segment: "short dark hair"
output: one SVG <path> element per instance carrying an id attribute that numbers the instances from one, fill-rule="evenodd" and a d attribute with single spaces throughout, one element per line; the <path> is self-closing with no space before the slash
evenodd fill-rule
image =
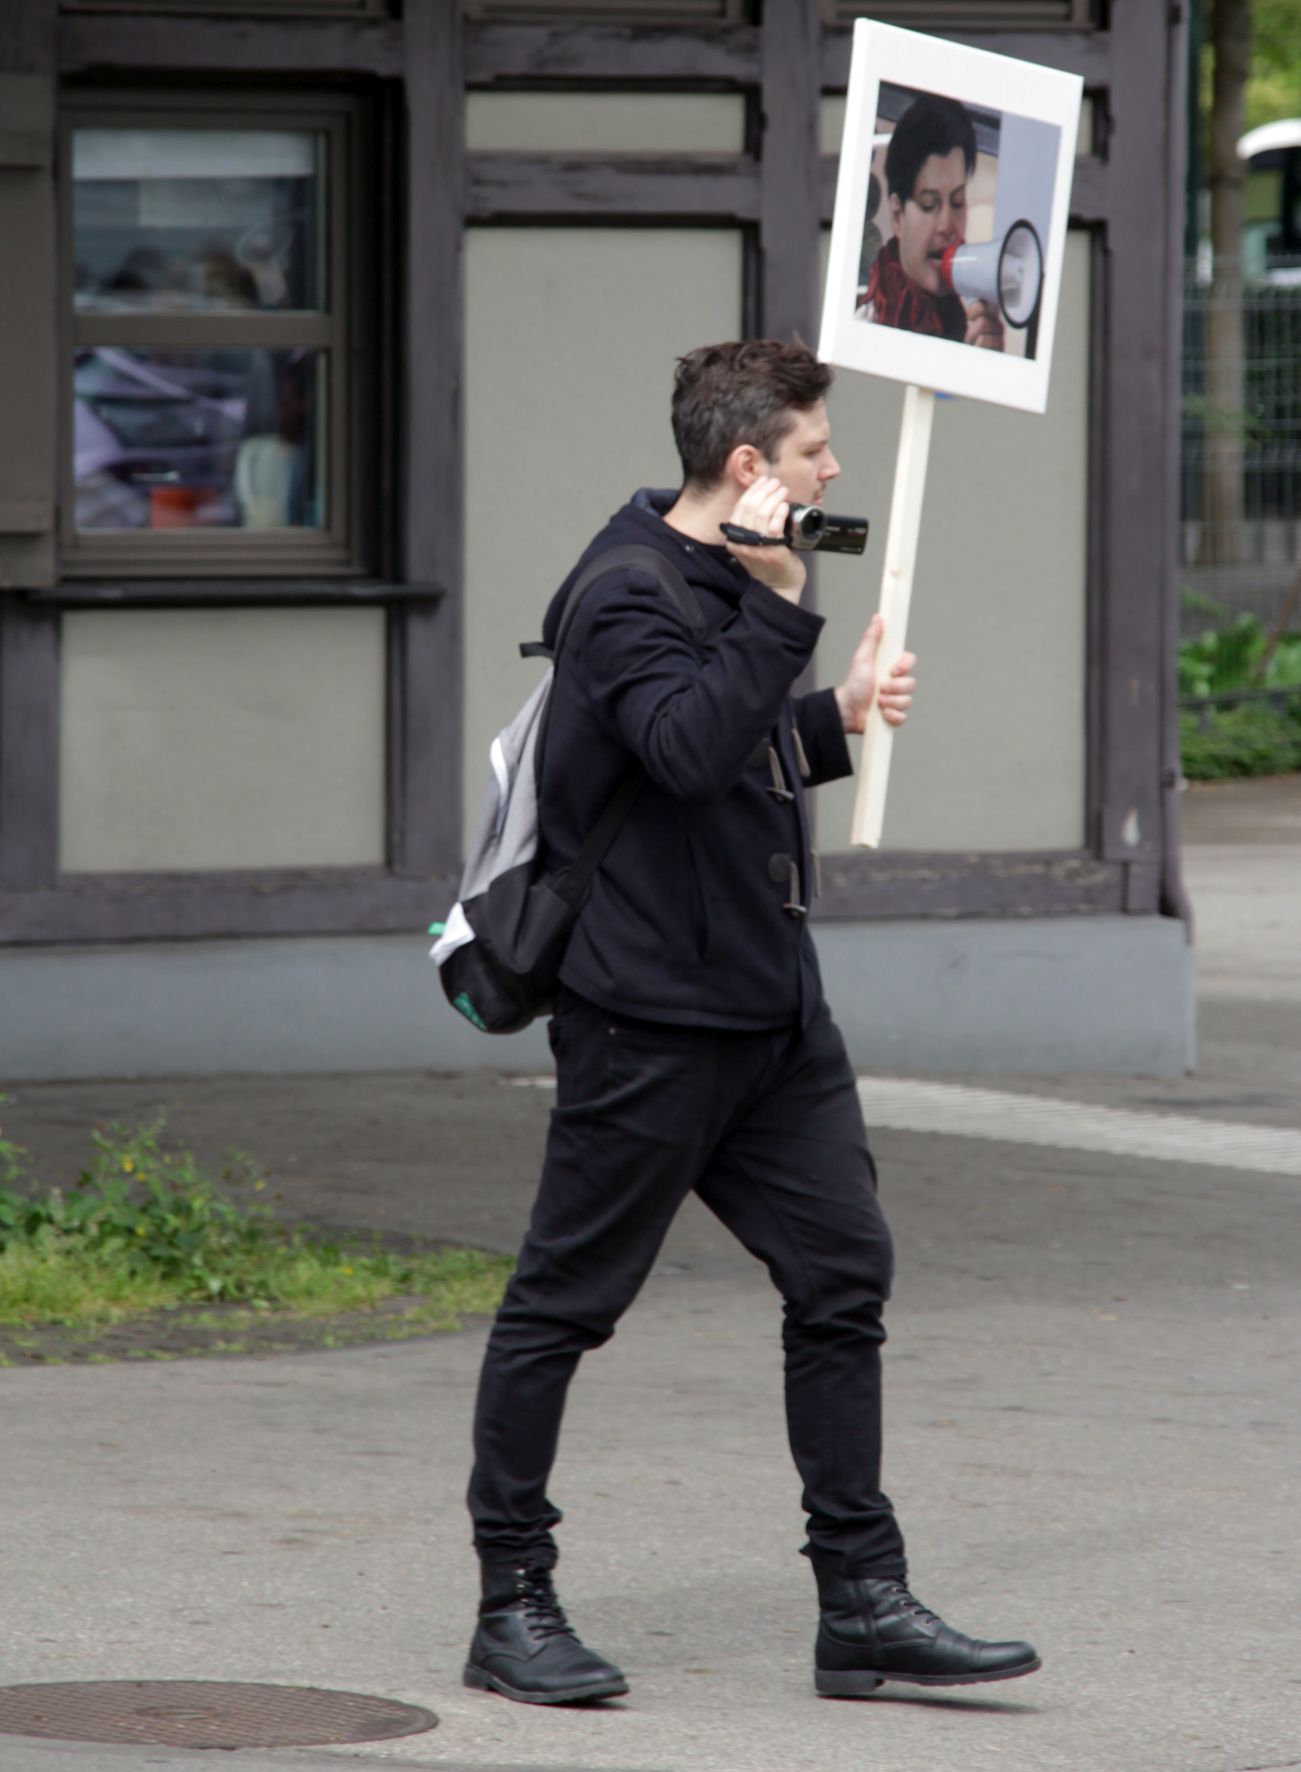
<path id="1" fill-rule="evenodd" d="M 926 160 L 933 155 L 945 157 L 956 147 L 962 150 L 967 176 L 974 172 L 977 150 L 974 126 L 965 107 L 956 100 L 931 94 L 921 94 L 909 107 L 899 121 L 890 139 L 886 154 L 885 168 L 888 192 L 906 202 L 913 197 L 918 174 Z"/>
<path id="2" fill-rule="evenodd" d="M 794 412 L 809 409 L 827 394 L 835 373 L 799 340 L 759 339 L 701 347 L 678 359 L 672 403 L 672 423 L 685 483 L 713 487 L 721 479 L 729 454 L 739 445 L 750 444 L 770 461 L 795 422 Z"/>

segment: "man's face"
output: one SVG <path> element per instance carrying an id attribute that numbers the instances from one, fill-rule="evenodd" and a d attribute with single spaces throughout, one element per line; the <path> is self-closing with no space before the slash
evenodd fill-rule
<path id="1" fill-rule="evenodd" d="M 913 195 L 904 203 L 896 193 L 889 198 L 894 233 L 899 242 L 900 260 L 905 274 L 925 292 L 935 297 L 946 293 L 938 262 L 947 248 L 964 241 L 966 224 L 966 166 L 962 149 L 955 147 L 946 156 L 931 155 L 924 161 L 915 179 Z"/>
<path id="2" fill-rule="evenodd" d="M 830 428 L 824 401 L 818 401 L 813 407 L 794 411 L 794 424 L 782 440 L 773 458 L 765 464 L 765 471 L 781 480 L 788 487 L 791 504 L 822 504 L 824 487 L 840 473 L 840 465 L 829 448 Z"/>

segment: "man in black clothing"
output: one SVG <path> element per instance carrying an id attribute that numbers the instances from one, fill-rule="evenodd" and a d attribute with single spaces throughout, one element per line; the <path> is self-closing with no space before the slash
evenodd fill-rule
<path id="1" fill-rule="evenodd" d="M 601 866 L 567 953 L 551 1032 L 558 1091 L 531 1225 L 489 1342 L 479 1389 L 469 1501 L 484 1593 L 465 1683 L 537 1704 L 611 1697 L 628 1689 L 619 1669 L 579 1643 L 551 1586 L 559 1511 L 546 1495 L 568 1384 L 581 1354 L 604 1343 L 645 1279 L 678 1206 L 692 1189 L 768 1268 L 783 1298 L 788 1438 L 801 1476 L 821 1612 L 814 1673 L 818 1692 L 859 1696 L 886 1679 L 943 1685 L 1014 1677 L 1040 1665 L 1028 1643 L 983 1643 L 951 1630 L 908 1593 L 902 1535 L 881 1485 L 880 1348 L 893 1259 L 851 1067 L 824 1000 L 807 915 L 814 877 L 803 791 L 852 770 L 845 735 L 862 731 L 874 699 L 890 724 L 904 723 L 914 687 L 909 653 L 877 684 L 881 620 L 874 616 L 839 687 L 792 699 L 791 686 L 809 661 L 823 621 L 800 605 L 806 568 L 790 548 L 726 544 L 720 523 L 779 538 L 791 503 L 817 504 L 837 472 L 824 401 L 833 373 L 800 344 L 754 341 L 695 350 L 677 365 L 672 422 L 685 476 L 679 493 L 640 492 L 600 533 L 551 603 L 543 638 L 553 640 L 570 585 L 593 555 L 630 541 L 661 550 L 690 585 L 706 621 L 701 646 L 653 575 L 622 566 L 595 580 L 577 611 L 555 679 L 541 788 L 540 823 L 551 864 L 574 854 L 633 759 L 647 782 Z"/>

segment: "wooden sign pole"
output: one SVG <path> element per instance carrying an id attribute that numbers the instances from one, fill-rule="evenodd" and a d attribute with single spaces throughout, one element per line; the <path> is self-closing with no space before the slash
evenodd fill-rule
<path id="1" fill-rule="evenodd" d="M 879 608 L 884 622 L 884 640 L 877 662 L 878 683 L 885 681 L 891 667 L 906 648 L 906 629 L 919 539 L 923 498 L 935 400 L 935 392 L 910 385 L 906 391 L 888 531 Z M 877 848 L 881 840 L 894 730 L 873 705 L 864 734 L 850 838 L 853 847 Z"/>

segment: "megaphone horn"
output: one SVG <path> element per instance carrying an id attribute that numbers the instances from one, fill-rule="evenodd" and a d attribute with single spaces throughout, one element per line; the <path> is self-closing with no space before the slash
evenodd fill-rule
<path id="1" fill-rule="evenodd" d="M 1030 221 L 1020 220 L 1013 224 L 1002 239 L 980 244 L 957 244 L 947 249 L 939 262 L 944 285 L 966 301 L 985 301 L 994 307 L 1009 325 L 1019 330 L 1029 325 L 1038 306 L 1043 272 L 1042 248 L 1036 231 Z"/>

